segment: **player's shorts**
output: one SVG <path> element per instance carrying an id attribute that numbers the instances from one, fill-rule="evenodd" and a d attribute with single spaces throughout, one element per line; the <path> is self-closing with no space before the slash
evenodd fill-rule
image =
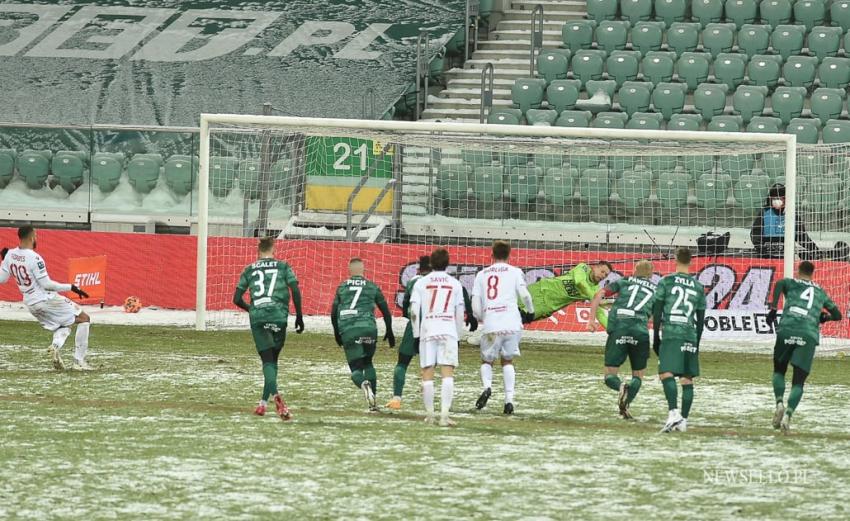
<path id="1" fill-rule="evenodd" d="M 511 360 L 516 357 L 520 356 L 520 346 L 521 332 L 486 333 L 482 336 L 480 344 L 481 357 L 483 361 L 491 363 L 500 357 L 505 360 Z"/>
<path id="2" fill-rule="evenodd" d="M 269 320 L 271 321 L 251 319 L 250 324 L 252 334 L 257 351 L 260 352 L 270 349 L 281 349 L 285 343 L 287 322 L 284 320 Z"/>
<path id="3" fill-rule="evenodd" d="M 437 365 L 458 367 L 458 340 L 450 338 L 441 339 L 439 338 L 432 338 L 420 341 L 420 367 L 423 368 L 431 367 Z"/>
<path id="4" fill-rule="evenodd" d="M 698 346 L 692 342 L 674 338 L 668 339 L 663 339 L 659 351 L 659 373 L 671 373 L 677 377 L 682 376 L 695 377 L 699 375 L 699 353 Z"/>
<path id="5" fill-rule="evenodd" d="M 617 328 L 609 333 L 605 349 L 604 362 L 605 367 L 620 367 L 628 357 L 632 371 L 644 370 L 647 366 L 649 356 L 650 344 L 648 331 L 635 328 Z"/>
<path id="6" fill-rule="evenodd" d="M 776 337 L 776 341 L 774 349 L 774 360 L 780 362 L 789 362 L 794 366 L 810 374 L 816 347 L 818 343 L 815 339 L 808 336 L 779 332 Z"/>
<path id="7" fill-rule="evenodd" d="M 412 326 L 408 323 L 406 327 L 400 344 L 399 345 L 399 354 L 412 357 L 418 355 L 419 350 L 418 347 L 419 342 L 413 336 Z"/>
<path id="8" fill-rule="evenodd" d="M 38 321 L 43 328 L 49 331 L 55 331 L 63 327 L 69 327 L 75 323 L 76 317 L 82 313 L 82 309 L 66 297 L 60 295 L 56 295 L 50 299 L 28 306 L 29 311 Z"/>
<path id="9" fill-rule="evenodd" d="M 377 331 L 371 334 L 352 335 L 352 336 L 343 338 L 343 346 L 347 362 L 349 363 L 362 358 L 374 356 L 377 344 Z"/>

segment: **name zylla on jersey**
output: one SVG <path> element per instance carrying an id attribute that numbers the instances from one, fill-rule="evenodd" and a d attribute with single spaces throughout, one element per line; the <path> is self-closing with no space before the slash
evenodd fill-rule
<path id="1" fill-rule="evenodd" d="M 457 280 L 443 272 L 432 272 L 419 279 L 415 285 L 411 299 L 411 307 L 419 317 L 419 331 L 414 331 L 414 335 L 422 340 L 426 340 L 434 338 L 445 338 L 459 340 L 456 318 L 456 308 L 464 306 L 462 286 Z"/>
<path id="2" fill-rule="evenodd" d="M 57 292 L 45 289 L 40 282 L 49 279 L 44 261 L 38 253 L 30 249 L 13 248 L 9 250 L 2 264 L 3 270 L 8 272 L 14 278 L 23 297 L 25 305 L 30 306 L 53 298 Z M 71 284 L 62 284 L 59 291 L 70 291 Z"/>
<path id="3" fill-rule="evenodd" d="M 526 287 L 525 277 L 522 270 L 506 263 L 499 262 L 483 270 L 476 275 L 472 295 L 473 299 L 481 299 L 484 322 L 482 330 L 483 334 L 498 332 L 516 332 L 522 330 L 522 323 L 518 306 L 518 295 L 522 288 Z"/>
<path id="4" fill-rule="evenodd" d="M 341 283 L 336 292 L 333 309 L 337 316 L 339 330 L 344 339 L 361 336 L 377 336 L 377 329 L 374 311 L 376 306 L 386 305 L 385 297 L 377 285 L 361 276 L 353 276 Z"/>
<path id="5" fill-rule="evenodd" d="M 607 328 L 608 333 L 619 327 L 626 327 L 637 326 L 647 330 L 648 319 L 652 312 L 653 299 L 657 286 L 649 280 L 644 278 L 629 276 L 620 279 L 606 286 L 606 295 L 617 294 L 609 316 Z"/>
<path id="6" fill-rule="evenodd" d="M 835 304 L 820 286 L 811 281 L 786 278 L 777 282 L 777 286 L 774 291 L 783 293 L 785 299 L 782 316 L 779 325 L 778 332 L 803 336 L 819 341 L 820 318 L 821 312 L 825 308 L 832 313 L 838 308 Z"/>
<path id="7" fill-rule="evenodd" d="M 706 310 L 706 302 L 703 285 L 689 274 L 679 273 L 673 273 L 662 278 L 657 289 L 655 298 L 664 301 L 662 334 L 665 341 L 673 339 L 684 342 L 697 343 L 696 310 Z"/>
<path id="8" fill-rule="evenodd" d="M 245 268 L 236 287 L 244 291 L 250 290 L 251 299 L 249 315 L 252 320 L 256 319 L 270 322 L 277 321 L 286 321 L 288 317 L 290 293 L 290 286 L 295 285 L 297 281 L 296 277 L 288 263 L 275 259 L 270 258 L 258 260 Z"/>

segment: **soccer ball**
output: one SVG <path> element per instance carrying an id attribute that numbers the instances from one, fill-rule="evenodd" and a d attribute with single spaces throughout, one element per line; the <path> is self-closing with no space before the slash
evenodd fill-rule
<path id="1" fill-rule="evenodd" d="M 142 307 L 141 301 L 138 297 L 130 296 L 126 298 L 123 307 L 124 311 L 128 313 L 137 313 Z"/>

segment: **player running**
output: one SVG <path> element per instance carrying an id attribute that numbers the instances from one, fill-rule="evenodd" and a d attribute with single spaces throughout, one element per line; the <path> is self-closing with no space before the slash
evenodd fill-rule
<path id="1" fill-rule="evenodd" d="M 526 285 L 524 273 L 519 269 L 508 264 L 511 249 L 509 243 L 497 240 L 492 246 L 492 256 L 494 263 L 477 274 L 475 279 L 472 295 L 473 313 L 479 321 L 483 322 L 483 334 L 480 345 L 482 363 L 480 370 L 483 390 L 476 403 L 476 409 L 484 409 L 492 393 L 493 364 L 497 357 L 501 359 L 505 393 L 503 413 L 507 415 L 514 414 L 514 404 L 515 370 L 512 359 L 520 355 L 519 345 L 522 331 L 522 321 L 517 304 L 520 299 L 528 313 L 534 314 L 534 305 Z"/>
<path id="2" fill-rule="evenodd" d="M 259 259 L 244 269 L 237 284 L 233 299 L 234 305 L 248 312 L 252 335 L 261 360 L 264 379 L 263 393 L 254 413 L 260 416 L 265 415 L 269 397 L 273 397 L 278 415 L 285 421 L 292 419 L 292 414 L 278 391 L 277 381 L 279 356 L 284 346 L 289 310 L 290 291 L 296 314 L 295 330 L 299 335 L 304 329 L 301 295 L 295 274 L 288 263 L 274 258 L 274 238 L 268 237 L 260 240 L 258 247 Z M 250 290 L 251 297 L 250 305 L 243 300 L 244 293 Z"/>
<path id="3" fill-rule="evenodd" d="M 599 288 L 599 283 L 607 277 L 612 270 L 611 264 L 606 261 L 600 261 L 592 265 L 580 263 L 566 273 L 556 277 L 543 278 L 527 286 L 532 298 L 534 312 L 530 311 L 520 306 L 524 324 L 544 318 L 549 317 L 563 308 L 576 302 L 592 300 Z M 596 316 L 603 327 L 607 327 L 607 315 L 603 309 L 597 309 Z"/>
<path id="4" fill-rule="evenodd" d="M 651 262 L 643 260 L 636 263 L 633 276 L 625 277 L 607 285 L 596 293 L 591 304 L 590 317 L 587 328 L 591 332 L 596 330 L 596 315 L 602 299 L 617 296 L 610 313 L 607 328 L 608 338 L 605 350 L 605 384 L 613 390 L 619 392 L 619 414 L 625 419 L 633 419 L 628 407 L 639 392 L 649 356 L 650 344 L 648 330 L 648 322 L 656 289 L 656 285 L 649 280 L 652 275 L 653 266 Z M 624 363 L 628 356 L 632 372 L 632 377 L 629 383 L 622 382 L 618 374 L 619 367 Z"/>
<path id="5" fill-rule="evenodd" d="M 363 277 L 365 269 L 363 261 L 359 258 L 352 258 L 349 263 L 349 278 L 341 283 L 336 292 L 331 313 L 331 319 L 337 344 L 343 348 L 351 373 L 351 379 L 355 386 L 363 390 L 370 411 L 378 411 L 375 394 L 377 390 L 377 377 L 373 362 L 378 334 L 374 312 L 376 306 L 381 312 L 384 319 L 386 331 L 384 338 L 392 348 L 396 345 L 392 325 L 392 317 L 385 298 L 378 286 Z"/>
<path id="6" fill-rule="evenodd" d="M 446 273 L 449 262 L 449 255 L 447 250 L 440 248 L 432 253 L 430 263 L 433 271 L 419 279 L 414 286 L 409 311 L 413 329 L 414 338 L 420 339 L 420 366 L 422 370 L 422 388 L 423 400 L 427 414 L 426 421 L 430 423 L 434 422 L 434 374 L 436 365 L 440 365 L 442 378 L 440 426 L 447 427 L 455 424 L 449 417 L 453 397 L 454 379 L 454 370 L 458 363 L 458 344 L 464 324 L 464 307 L 462 286 L 457 280 Z"/>
<path id="7" fill-rule="evenodd" d="M 676 250 L 676 272 L 665 276 L 658 285 L 653 307 L 654 336 L 653 349 L 659 357 L 659 375 L 668 404 L 668 419 L 661 432 L 686 431 L 688 419 L 694 396 L 693 379 L 699 375 L 699 345 L 703 331 L 706 302 L 703 285 L 688 273 L 692 255 L 689 249 L 683 247 Z M 677 406 L 677 386 L 675 377 L 679 377 L 682 388 L 682 400 L 681 413 Z"/>
<path id="8" fill-rule="evenodd" d="M 14 278 L 23 297 L 24 303 L 43 328 L 54 333 L 49 351 L 54 369 L 61 370 L 65 368 L 60 352 L 70 334 L 72 326 L 76 324 L 74 361 L 72 367 L 76 370 L 87 371 L 93 369 L 86 363 L 90 328 L 90 317 L 68 298 L 61 296 L 57 292 L 72 292 L 80 298 L 88 298 L 88 294 L 73 284 L 65 284 L 52 281 L 48 275 L 44 259 L 35 251 L 37 244 L 37 232 L 31 225 L 18 228 L 19 246 L 10 250 L 3 248 L 0 252 L 2 259 L 0 266 L 0 284 L 5 283 L 10 277 Z"/>
<path id="9" fill-rule="evenodd" d="M 798 267 L 795 279 L 786 278 L 776 282 L 767 321 L 776 324 L 777 308 L 780 295 L 784 296 L 783 314 L 778 326 L 774 351 L 774 371 L 772 380 L 776 402 L 773 427 L 785 433 L 789 433 L 791 418 L 801 399 L 805 381 L 810 373 L 816 347 L 819 343 L 819 327 L 823 322 L 841 320 L 841 312 L 821 287 L 812 281 L 815 266 L 810 261 L 802 261 Z M 784 404 L 785 376 L 789 363 L 793 366 L 792 387 L 786 408 Z"/>

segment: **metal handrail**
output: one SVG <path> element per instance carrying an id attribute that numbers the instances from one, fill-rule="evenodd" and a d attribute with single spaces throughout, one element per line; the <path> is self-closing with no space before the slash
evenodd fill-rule
<path id="1" fill-rule="evenodd" d="M 348 241 L 354 241 L 357 235 L 369 218 L 386 195 L 396 184 L 396 179 L 390 179 L 376 198 L 357 225 L 353 227 L 353 211 L 354 201 L 368 181 L 372 174 L 376 170 L 385 156 L 391 151 L 394 146 L 392 143 L 388 143 L 383 146 L 380 154 L 376 155 L 375 159 L 361 177 L 358 183 L 349 195 L 346 206 L 346 235 Z"/>
<path id="2" fill-rule="evenodd" d="M 467 0 L 466 5 L 466 13 L 464 25 L 464 44 L 465 50 L 464 61 L 469 59 L 470 42 L 473 46 L 473 51 L 478 51 L 478 32 L 480 5 L 480 0 Z M 471 24 L 470 20 L 471 18 L 475 20 Z"/>
<path id="3" fill-rule="evenodd" d="M 493 64 L 488 62 L 482 70 L 481 77 L 481 91 L 480 114 L 480 123 L 485 123 L 485 109 L 486 107 L 488 116 L 491 109 L 492 109 L 494 93 L 494 68 Z M 487 81 L 489 77 L 489 82 Z"/>
<path id="4" fill-rule="evenodd" d="M 430 73 L 430 65 L 427 54 L 430 41 L 430 34 L 426 31 L 422 31 L 417 39 L 416 60 L 416 97 L 415 120 L 419 120 L 421 115 L 420 108 L 420 100 L 422 104 L 422 112 L 427 108 L 428 84 Z M 424 81 L 424 100 L 420 96 L 423 90 L 423 79 Z M 423 57 L 423 42 L 424 40 L 425 54 Z"/>
<path id="5" fill-rule="evenodd" d="M 531 14 L 531 30 L 530 61 L 530 77 L 534 78 L 536 66 L 536 50 L 542 49 L 543 45 L 544 13 L 543 6 L 542 4 L 537 4 Z"/>

